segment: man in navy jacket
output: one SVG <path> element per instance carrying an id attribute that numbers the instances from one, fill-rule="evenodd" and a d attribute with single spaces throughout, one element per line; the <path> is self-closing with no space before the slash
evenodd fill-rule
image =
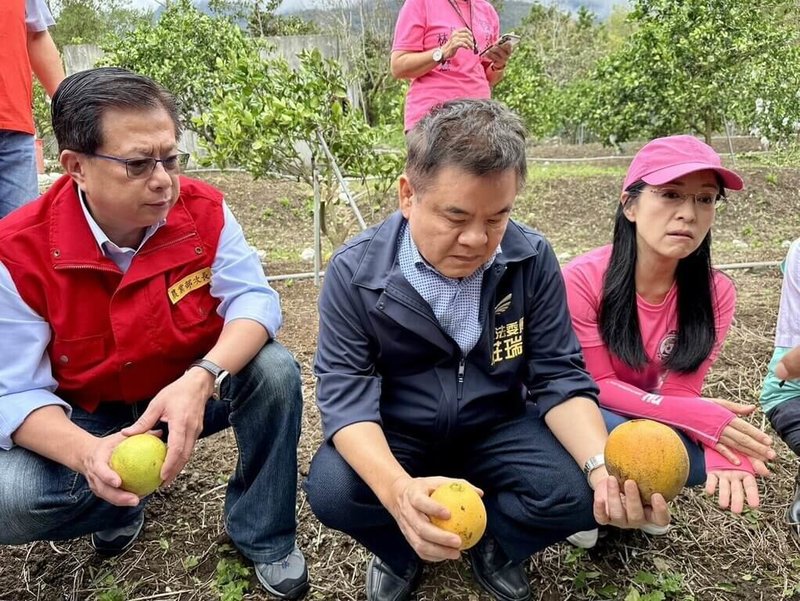
<path id="1" fill-rule="evenodd" d="M 524 601 L 531 597 L 523 562 L 532 554 L 578 531 L 596 527 L 595 522 L 635 528 L 646 521 L 667 524 L 670 518 L 663 498 L 655 496 L 652 507 L 641 506 L 635 482 L 624 483 L 624 490 L 605 470 L 602 454 L 607 434 L 596 400 L 597 389 L 587 372 L 570 322 L 560 270 L 552 249 L 541 235 L 509 218 L 515 198 L 526 177 L 525 130 L 519 118 L 495 101 L 459 99 L 438 107 L 409 132 L 407 166 L 399 183 L 400 211 L 347 243 L 331 258 L 320 299 L 320 329 L 315 371 L 318 379 L 317 398 L 326 439 L 315 456 L 305 486 L 312 509 L 322 523 L 349 534 L 373 553 L 367 572 L 367 600 L 397 601 L 409 598 L 419 581 L 422 562 L 460 558 L 460 537 L 433 526 L 430 516 L 449 517 L 448 511 L 428 496 L 438 485 L 460 477 L 481 491 L 488 515 L 487 534 L 468 554 L 476 581 L 497 600 Z"/>

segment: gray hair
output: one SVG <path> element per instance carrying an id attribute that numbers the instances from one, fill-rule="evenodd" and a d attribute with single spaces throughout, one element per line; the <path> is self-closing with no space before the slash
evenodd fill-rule
<path id="1" fill-rule="evenodd" d="M 104 144 L 102 133 L 102 117 L 107 110 L 142 111 L 162 109 L 168 113 L 173 123 L 176 140 L 180 138 L 182 129 L 175 97 L 163 87 L 148 77 L 118 67 L 101 67 L 78 72 L 67 77 L 61 83 L 53 96 L 51 109 L 53 130 L 58 144 L 59 152 L 66 149 L 89 154 L 93 153 Z"/>
<path id="2" fill-rule="evenodd" d="M 526 130 L 522 121 L 516 114 L 499 102 L 490 100 L 464 99 L 447 102 L 436 106 L 408 132 L 405 172 L 413 188 L 418 192 L 423 192 L 440 170 L 445 167 L 454 167 L 476 176 L 498 173 L 513 169 L 516 173 L 518 190 L 524 186 L 527 173 L 525 148 Z"/>

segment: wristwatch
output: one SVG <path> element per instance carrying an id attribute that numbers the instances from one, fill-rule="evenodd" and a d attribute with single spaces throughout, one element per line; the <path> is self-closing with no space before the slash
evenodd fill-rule
<path id="1" fill-rule="evenodd" d="M 598 454 L 589 458 L 586 462 L 583 468 L 583 472 L 589 482 L 591 473 L 596 469 L 601 467 L 605 465 L 604 454 Z"/>
<path id="2" fill-rule="evenodd" d="M 200 359 L 195 361 L 190 365 L 190 369 L 193 367 L 199 367 L 205 370 L 214 377 L 214 386 L 211 398 L 218 401 L 221 400 L 222 396 L 221 390 L 223 383 L 227 380 L 230 375 L 228 371 L 222 368 L 211 361 L 206 359 Z"/>
<path id="3" fill-rule="evenodd" d="M 441 63 L 445 60 L 444 59 L 443 51 L 441 47 L 437 47 L 439 48 L 434 49 L 432 55 L 432 59 L 437 63 Z"/>

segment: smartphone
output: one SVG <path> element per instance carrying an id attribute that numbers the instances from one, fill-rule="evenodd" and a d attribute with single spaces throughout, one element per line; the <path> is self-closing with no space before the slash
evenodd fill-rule
<path id="1" fill-rule="evenodd" d="M 479 53 L 482 55 L 489 51 L 493 47 L 502 45 L 507 43 L 511 45 L 512 47 L 517 45 L 521 39 L 519 35 L 512 33 L 506 33 L 501 36 L 493 45 L 488 47 Z"/>

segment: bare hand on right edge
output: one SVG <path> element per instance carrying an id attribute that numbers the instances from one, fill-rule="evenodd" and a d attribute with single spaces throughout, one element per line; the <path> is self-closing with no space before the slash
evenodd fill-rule
<path id="1" fill-rule="evenodd" d="M 127 437 L 118 432 L 102 438 L 93 437 L 94 443 L 83 456 L 81 463 L 81 472 L 86 478 L 90 488 L 96 496 L 116 506 L 128 506 L 133 507 L 139 504 L 140 500 L 138 496 L 132 493 L 125 491 L 120 488 L 122 481 L 120 477 L 109 465 L 110 458 L 114 448 Z"/>
<path id="2" fill-rule="evenodd" d="M 450 517 L 449 511 L 430 498 L 430 494 L 441 485 L 455 480 L 451 478 L 439 477 L 416 478 L 404 477 L 395 481 L 391 488 L 391 502 L 388 509 L 396 521 L 405 538 L 420 558 L 426 561 L 436 562 L 448 559 L 460 559 L 460 536 L 442 530 L 430 522 L 429 515 L 445 519 Z"/>

